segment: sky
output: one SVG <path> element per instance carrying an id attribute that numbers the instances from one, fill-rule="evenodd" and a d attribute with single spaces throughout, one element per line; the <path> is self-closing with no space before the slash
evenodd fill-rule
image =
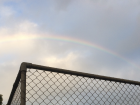
<path id="1" fill-rule="evenodd" d="M 2 103 L 6 104 L 10 95 L 11 90 L 19 69 L 21 62 L 29 62 L 35 64 L 66 69 L 71 70 L 95 74 L 107 76 L 127 79 L 131 80 L 140 81 L 140 38 L 140 0 L 39 0 L 0 0 L 0 85 L 0 94 L 3 94 L 4 102 Z"/>

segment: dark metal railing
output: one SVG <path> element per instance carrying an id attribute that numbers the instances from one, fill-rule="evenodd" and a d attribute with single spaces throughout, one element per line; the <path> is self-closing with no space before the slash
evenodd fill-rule
<path id="1" fill-rule="evenodd" d="M 9 98 L 8 103 L 7 105 L 39 105 L 91 105 L 139 105 L 140 101 L 140 82 L 123 79 L 104 76 L 79 72 L 49 67 L 37 65 L 29 63 L 22 63 L 18 74 Z"/>

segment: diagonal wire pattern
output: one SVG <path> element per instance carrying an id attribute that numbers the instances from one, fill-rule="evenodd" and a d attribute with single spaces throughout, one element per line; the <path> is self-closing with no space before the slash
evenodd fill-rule
<path id="1" fill-rule="evenodd" d="M 21 103 L 21 81 L 19 81 L 19 83 L 14 95 L 13 99 L 12 100 L 11 105 L 20 105 Z"/>
<path id="2" fill-rule="evenodd" d="M 73 75 L 56 72 L 46 71 L 33 69 L 29 69 L 27 70 L 26 83 L 26 105 L 139 105 L 140 101 L 140 86 L 131 84 L 123 83 L 112 81 L 86 77 Z M 19 100 L 15 98 L 14 98 L 13 100 Z M 15 105 L 20 105 L 18 104 L 12 104 Z M 21 102 L 16 101 L 19 103 Z"/>

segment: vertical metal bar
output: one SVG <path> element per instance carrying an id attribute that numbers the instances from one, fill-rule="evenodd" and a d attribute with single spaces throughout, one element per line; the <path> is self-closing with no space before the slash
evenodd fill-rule
<path id="1" fill-rule="evenodd" d="M 22 65 L 20 71 L 21 69 L 21 105 L 26 105 L 26 71 L 27 67 L 26 69 L 26 64 L 24 64 Z"/>

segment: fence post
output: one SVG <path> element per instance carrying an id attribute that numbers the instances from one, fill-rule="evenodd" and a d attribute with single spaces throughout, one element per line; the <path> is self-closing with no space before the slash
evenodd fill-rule
<path id="1" fill-rule="evenodd" d="M 26 105 L 26 70 L 27 72 L 26 68 L 27 70 L 26 63 L 22 63 L 21 66 L 20 70 L 21 72 L 21 105 Z"/>

